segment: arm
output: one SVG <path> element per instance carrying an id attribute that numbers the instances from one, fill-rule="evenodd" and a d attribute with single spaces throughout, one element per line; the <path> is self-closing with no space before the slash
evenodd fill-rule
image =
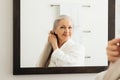
<path id="1" fill-rule="evenodd" d="M 117 80 L 112 78 L 114 78 L 119 74 L 116 74 L 117 71 L 118 73 L 120 68 L 117 67 L 119 67 L 118 63 L 116 67 L 116 62 L 120 61 L 117 59 L 120 59 L 120 47 L 119 42 L 120 44 L 120 39 L 113 39 L 109 41 L 106 49 L 108 57 L 108 59 L 111 63 L 108 69 L 97 74 L 95 80 Z"/>

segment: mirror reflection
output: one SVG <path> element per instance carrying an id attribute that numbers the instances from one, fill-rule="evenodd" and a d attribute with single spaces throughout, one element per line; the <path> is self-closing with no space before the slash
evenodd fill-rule
<path id="1" fill-rule="evenodd" d="M 108 40 L 108 2 L 107 0 L 103 0 L 97 1 L 99 0 L 89 1 L 84 0 L 68 1 L 70 0 L 63 1 L 59 0 L 55 1 L 51 1 L 43 0 L 45 1 L 34 0 L 28 1 L 30 0 L 21 0 L 21 16 L 20 14 L 21 22 L 21 28 L 20 32 L 21 36 L 20 35 L 21 39 L 20 46 L 21 44 L 20 63 L 20 67 L 63 67 L 67 66 L 71 67 L 76 66 L 106 66 L 108 65 L 106 53 L 106 47 Z"/>
<path id="2" fill-rule="evenodd" d="M 71 20 L 69 16 L 65 15 L 60 15 L 54 22 L 53 28 L 50 32 L 48 38 L 48 43 L 47 43 L 45 48 L 41 56 L 40 55 L 40 60 L 38 61 L 38 65 L 36 66 L 41 67 L 63 67 L 68 66 L 66 67 L 71 66 L 82 66 L 84 65 L 85 57 L 84 59 L 85 54 L 85 50 L 83 46 L 74 42 L 71 38 L 72 38 L 73 30 L 73 25 Z"/>

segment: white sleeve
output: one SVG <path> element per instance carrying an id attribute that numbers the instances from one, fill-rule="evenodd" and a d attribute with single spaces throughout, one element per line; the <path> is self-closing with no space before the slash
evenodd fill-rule
<path id="1" fill-rule="evenodd" d="M 107 71 L 103 71 L 99 73 L 97 73 L 97 75 L 95 76 L 95 80 L 104 80 L 104 77 Z"/>
<path id="2" fill-rule="evenodd" d="M 54 67 L 57 66 L 55 67 L 59 66 L 57 67 L 62 66 L 81 66 L 82 65 L 83 67 L 84 63 L 84 55 L 85 53 L 83 48 L 82 47 L 80 48 L 73 46 L 75 47 L 68 48 L 67 51 L 64 51 L 60 49 L 56 49 L 52 54 L 51 56 L 51 60 L 49 66 L 50 67 Z"/>

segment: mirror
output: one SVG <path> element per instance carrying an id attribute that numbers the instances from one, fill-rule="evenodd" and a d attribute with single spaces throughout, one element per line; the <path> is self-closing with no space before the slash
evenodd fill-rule
<path id="1" fill-rule="evenodd" d="M 50 74 L 71 73 L 96 73 L 104 70 L 107 68 L 108 64 L 106 53 L 106 48 L 108 40 L 114 38 L 115 26 L 115 0 L 104 0 L 97 1 L 99 0 L 89 1 L 82 0 L 70 1 L 69 0 L 63 1 L 59 0 L 55 1 L 51 1 L 43 0 L 45 1 L 34 0 L 28 1 L 30 0 L 14 0 L 13 2 L 14 6 L 13 7 L 14 23 L 13 29 L 14 33 L 13 34 L 14 38 L 13 41 L 14 45 L 13 46 L 14 50 L 13 63 L 13 73 L 14 75 L 23 74 Z M 41 61 L 43 56 L 42 52 L 46 43 L 48 40 L 48 35 L 50 31 L 52 28 L 54 21 L 59 15 L 67 15 L 71 17 L 74 25 L 74 29 L 72 39 L 79 45 L 83 45 L 85 49 L 84 58 L 84 64 L 82 65 L 69 65 L 65 66 L 49 67 L 36 66 L 36 63 L 40 60 L 39 64 L 40 63 L 41 63 L 45 60 Z"/>

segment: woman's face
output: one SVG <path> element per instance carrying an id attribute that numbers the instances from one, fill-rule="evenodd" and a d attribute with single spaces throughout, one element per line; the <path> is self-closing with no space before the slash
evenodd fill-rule
<path id="1" fill-rule="evenodd" d="M 65 42 L 66 41 L 71 38 L 71 37 L 73 30 L 72 24 L 70 20 L 66 19 L 61 20 L 59 21 L 55 30 L 55 32 L 58 36 L 59 41 Z"/>

